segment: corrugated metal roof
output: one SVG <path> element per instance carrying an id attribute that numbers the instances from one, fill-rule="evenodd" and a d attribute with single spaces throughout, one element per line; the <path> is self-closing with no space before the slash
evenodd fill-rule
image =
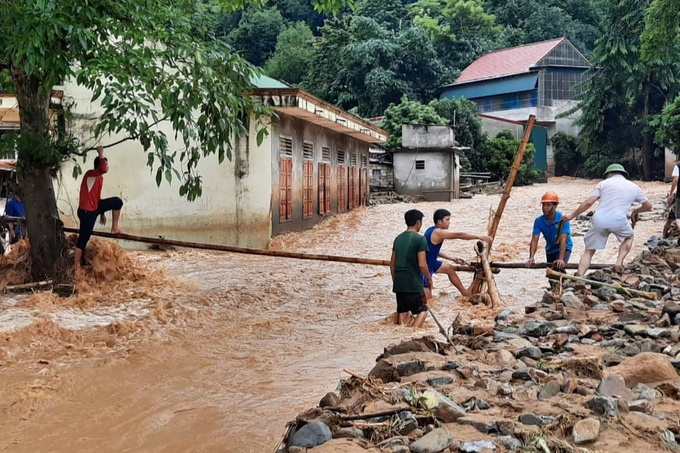
<path id="1" fill-rule="evenodd" d="M 503 94 L 529 91 L 535 89 L 539 75 L 535 73 L 530 74 L 490 80 L 472 84 L 465 84 L 449 86 L 443 90 L 441 98 L 457 98 L 464 97 L 468 99 L 472 99 Z"/>
<path id="2" fill-rule="evenodd" d="M 290 86 L 282 82 L 272 78 L 265 75 L 257 75 L 251 78 L 251 82 L 256 88 L 263 89 L 285 89 L 290 88 Z"/>
<path id="3" fill-rule="evenodd" d="M 498 77 L 524 73 L 530 70 L 531 66 L 537 63 L 565 39 L 565 37 L 501 50 L 488 53 L 480 57 L 467 67 L 463 71 L 453 84 L 455 85 L 468 82 Z"/>

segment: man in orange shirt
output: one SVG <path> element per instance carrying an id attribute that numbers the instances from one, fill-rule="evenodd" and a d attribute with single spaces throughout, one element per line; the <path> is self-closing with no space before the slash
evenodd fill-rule
<path id="1" fill-rule="evenodd" d="M 101 193 L 103 185 L 103 175 L 108 172 L 108 162 L 104 155 L 103 147 L 97 146 L 98 155 L 95 159 L 93 169 L 86 172 L 81 183 L 79 207 L 77 212 L 80 223 L 80 231 L 76 245 L 75 258 L 76 269 L 80 268 L 83 254 L 94 228 L 97 217 L 100 216 L 100 224 L 105 225 L 107 220 L 105 214 L 108 210 L 113 212 L 111 234 L 117 234 L 124 233 L 119 228 L 119 220 L 123 202 L 121 198 L 115 197 L 101 199 Z"/>

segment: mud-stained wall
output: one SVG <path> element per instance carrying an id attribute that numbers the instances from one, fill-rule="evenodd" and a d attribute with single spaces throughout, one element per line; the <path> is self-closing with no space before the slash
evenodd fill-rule
<path id="1" fill-rule="evenodd" d="M 261 146 L 257 147 L 255 127 L 251 127 L 248 136 L 235 141 L 232 161 L 226 160 L 220 165 L 216 155 L 204 158 L 197 167 L 203 182 L 203 194 L 197 201 L 190 202 L 179 196 L 179 181 L 174 177 L 171 185 L 164 179 L 160 187 L 156 186 L 155 177 L 147 165 L 147 156 L 139 142 L 131 140 L 104 151 L 109 160 L 110 170 L 104 178 L 103 197 L 118 196 L 124 200 L 121 228 L 127 232 L 135 234 L 258 248 L 265 248 L 271 236 L 270 189 L 272 183 L 271 162 L 272 136 L 266 136 Z M 64 102 L 72 105 L 73 121 L 68 125 L 87 146 L 95 145 L 89 132 L 93 117 L 101 111 L 99 105 L 90 102 L 92 92 L 68 83 L 64 88 Z M 77 211 L 81 176 L 76 180 L 71 176 L 73 165 L 64 165 L 57 181 L 58 205 L 65 223 L 70 226 L 78 226 Z M 161 123 L 160 128 L 168 137 L 170 152 L 183 148 L 168 124 Z M 84 171 L 92 168 L 96 152 L 92 152 L 82 166 Z M 108 136 L 100 142 L 104 145 L 122 139 L 123 134 Z M 110 227 L 97 224 L 96 230 L 107 231 Z"/>
<path id="2" fill-rule="evenodd" d="M 351 153 L 357 153 L 357 179 L 361 173 L 361 169 L 366 168 L 366 176 L 370 178 L 368 166 L 369 152 L 367 143 L 284 113 L 277 112 L 278 118 L 273 119 L 270 164 L 271 171 L 272 227 L 273 236 L 292 231 L 301 231 L 311 228 L 325 217 L 319 213 L 319 163 L 323 162 L 322 157 L 322 147 L 330 148 L 331 180 L 331 214 L 338 214 L 338 150 L 345 151 L 346 204 L 349 199 L 349 174 Z M 280 191 L 281 159 L 280 136 L 291 138 L 293 142 L 292 163 L 292 218 L 288 220 L 280 220 Z M 303 143 L 306 141 L 313 143 L 313 201 L 314 205 L 313 214 L 305 219 L 303 215 Z M 370 190 L 369 183 L 366 183 L 366 195 Z"/>
<path id="3" fill-rule="evenodd" d="M 429 191 L 451 191 L 451 174 L 453 153 L 431 152 L 420 150 L 418 152 L 402 151 L 393 153 L 394 171 L 394 187 L 396 192 L 403 195 L 421 195 Z"/>

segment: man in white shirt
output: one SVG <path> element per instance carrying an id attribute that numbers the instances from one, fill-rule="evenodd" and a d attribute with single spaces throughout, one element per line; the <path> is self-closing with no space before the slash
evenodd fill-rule
<path id="1" fill-rule="evenodd" d="M 680 221 L 679 217 L 680 203 L 680 199 L 676 190 L 678 187 L 678 181 L 680 177 L 680 162 L 677 162 L 674 167 L 672 175 L 672 183 L 670 192 L 668 196 L 667 204 L 671 208 L 669 212 L 667 220 L 663 228 L 663 237 L 667 239 L 671 225 L 675 220 L 676 224 L 676 229 L 680 231 Z"/>
<path id="2" fill-rule="evenodd" d="M 586 249 L 580 261 L 577 275 L 584 275 L 588 269 L 595 251 L 605 248 L 610 234 L 614 234 L 620 242 L 618 257 L 614 270 L 618 272 L 623 272 L 623 263 L 632 247 L 634 234 L 633 229 L 639 218 L 640 213 L 650 211 L 652 206 L 647 197 L 639 186 L 625 178 L 629 175 L 621 164 L 611 164 L 604 173 L 605 179 L 596 186 L 590 197 L 583 203 L 570 215 L 566 217 L 564 221 L 571 221 L 590 208 L 593 204 L 599 200 L 599 205 L 592 219 L 592 226 L 585 236 L 584 241 Z M 643 204 L 631 213 L 631 222 L 626 218 L 630 207 L 636 202 Z"/>

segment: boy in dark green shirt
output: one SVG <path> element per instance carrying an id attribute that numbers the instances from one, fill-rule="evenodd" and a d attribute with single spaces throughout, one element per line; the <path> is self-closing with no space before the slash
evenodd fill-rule
<path id="1" fill-rule="evenodd" d="M 406 324 L 409 319 L 409 312 L 416 316 L 411 325 L 415 327 L 421 327 L 427 315 L 427 302 L 423 285 L 423 277 L 424 275 L 428 285 L 432 289 L 432 281 L 426 261 L 426 254 L 429 250 L 426 239 L 419 234 L 424 216 L 421 211 L 413 209 L 405 212 L 405 221 L 408 229 L 399 235 L 394 241 L 390 264 L 390 269 L 393 282 L 393 291 L 396 295 L 397 303 L 397 324 Z"/>

